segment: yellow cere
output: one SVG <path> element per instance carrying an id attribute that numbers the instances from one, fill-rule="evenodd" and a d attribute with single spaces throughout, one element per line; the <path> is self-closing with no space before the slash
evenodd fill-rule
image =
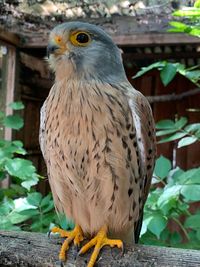
<path id="1" fill-rule="evenodd" d="M 71 43 L 75 46 L 84 46 L 84 47 L 88 45 L 91 41 L 91 37 L 89 33 L 88 32 L 80 31 L 75 31 L 70 34 L 70 39 Z"/>

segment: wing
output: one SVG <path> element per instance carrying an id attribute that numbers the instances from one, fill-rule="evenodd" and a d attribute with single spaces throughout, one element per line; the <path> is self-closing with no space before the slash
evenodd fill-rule
<path id="1" fill-rule="evenodd" d="M 129 106 L 131 110 L 132 116 L 136 131 L 137 146 L 138 152 L 138 161 L 140 177 L 140 209 L 139 220 L 135 226 L 135 242 L 138 242 L 140 232 L 142 223 L 143 212 L 143 208 L 148 195 L 149 189 L 151 184 L 151 180 L 153 172 L 155 160 L 156 151 L 155 136 L 155 128 L 154 121 L 151 108 L 147 100 L 139 91 L 131 89 L 132 90 L 128 90 L 128 98 Z"/>

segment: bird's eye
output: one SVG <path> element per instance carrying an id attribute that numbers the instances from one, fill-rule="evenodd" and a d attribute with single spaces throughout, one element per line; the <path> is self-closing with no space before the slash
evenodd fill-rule
<path id="1" fill-rule="evenodd" d="M 81 33 L 77 34 L 76 38 L 77 42 L 82 43 L 88 43 L 89 39 L 89 38 L 88 34 L 84 33 Z"/>
<path id="2" fill-rule="evenodd" d="M 81 31 L 77 32 L 71 33 L 70 40 L 71 41 L 73 45 L 78 46 L 86 46 L 90 43 L 91 39 L 90 35 L 86 32 L 82 32 Z"/>

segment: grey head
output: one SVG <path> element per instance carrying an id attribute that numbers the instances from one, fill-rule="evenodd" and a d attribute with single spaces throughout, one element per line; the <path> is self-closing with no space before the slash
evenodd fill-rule
<path id="1" fill-rule="evenodd" d="M 50 34 L 47 50 L 49 55 L 49 61 L 52 68 L 55 72 L 57 67 L 63 64 L 63 68 L 69 64 L 73 65 L 76 75 L 93 79 L 100 79 L 100 80 L 113 83 L 126 80 L 126 77 L 122 62 L 121 51 L 114 43 L 109 35 L 103 31 L 100 27 L 87 23 L 75 21 L 61 24 L 55 27 Z"/>

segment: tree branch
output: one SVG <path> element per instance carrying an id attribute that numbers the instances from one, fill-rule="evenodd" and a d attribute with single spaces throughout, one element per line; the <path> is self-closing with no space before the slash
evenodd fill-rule
<path id="1" fill-rule="evenodd" d="M 195 88 L 195 89 L 184 92 L 180 94 L 171 94 L 155 96 L 146 96 L 149 102 L 152 103 L 162 102 L 175 101 L 184 99 L 184 98 L 198 94 L 200 94 L 200 88 Z"/>
<path id="2" fill-rule="evenodd" d="M 60 266 L 58 260 L 58 254 L 60 249 L 61 243 L 65 240 L 54 236 L 49 239 L 46 234 L 23 232 L 12 232 L 0 231 L 0 266 L 3 267 L 7 266 L 20 267 L 28 266 L 47 267 Z M 102 251 L 98 263 L 98 267 L 111 267 L 109 266 L 118 267 L 143 267 L 147 266 L 166 267 L 178 266 L 181 267 L 185 266 L 190 267 L 198 267 L 200 260 L 200 251 L 194 250 L 186 250 L 173 248 L 169 248 L 150 246 L 135 245 L 134 247 L 126 247 L 123 257 L 118 249 L 105 247 Z M 85 255 L 81 256 L 77 256 L 76 248 L 72 245 L 67 254 L 67 261 L 64 267 L 74 267 L 76 266 L 81 267 L 85 266 L 91 254 L 91 251 Z"/>

